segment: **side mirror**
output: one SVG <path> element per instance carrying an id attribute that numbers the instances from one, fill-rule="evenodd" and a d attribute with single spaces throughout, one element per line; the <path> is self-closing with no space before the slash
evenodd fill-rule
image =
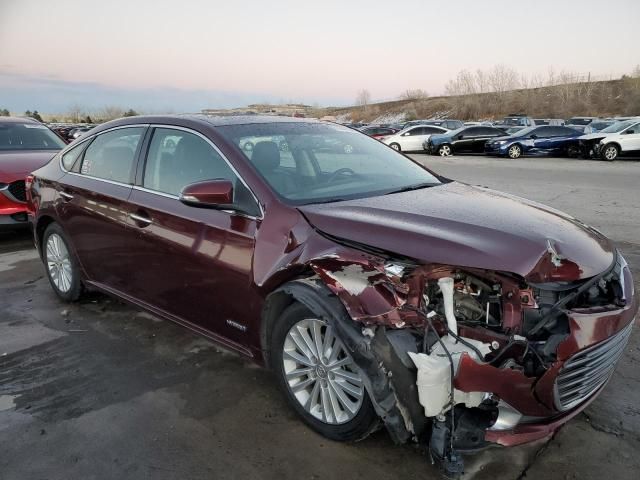
<path id="1" fill-rule="evenodd" d="M 528 137 L 532 139 L 537 139 L 538 137 L 536 134 L 532 134 Z"/>
<path id="2" fill-rule="evenodd" d="M 410 134 L 410 132 L 405 132 L 407 133 L 403 133 L 402 136 L 409 136 Z"/>
<path id="3" fill-rule="evenodd" d="M 458 135 L 457 139 L 460 140 L 464 138 L 464 136 L 465 135 L 461 134 L 459 135 Z"/>
<path id="4" fill-rule="evenodd" d="M 184 187 L 180 193 L 179 200 L 183 203 L 190 206 L 202 208 L 221 209 L 233 209 L 233 182 L 223 179 L 217 179 L 193 183 Z"/>

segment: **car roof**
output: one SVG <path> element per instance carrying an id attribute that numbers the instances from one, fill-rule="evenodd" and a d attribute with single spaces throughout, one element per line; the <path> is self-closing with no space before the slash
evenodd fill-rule
<path id="1" fill-rule="evenodd" d="M 0 123 L 13 123 L 17 124 L 32 123 L 41 124 L 38 121 L 32 118 L 28 117 L 0 117 Z"/>
<path id="2" fill-rule="evenodd" d="M 116 127 L 131 125 L 149 124 L 174 125 L 174 124 L 193 127 L 198 124 L 204 127 L 220 127 L 234 125 L 265 124 L 274 123 L 297 123 L 301 124 L 306 123 L 320 124 L 327 123 L 313 119 L 267 115 L 218 115 L 196 114 L 176 114 L 172 115 L 148 115 L 125 117 L 104 123 L 91 130 L 97 134 L 109 129 Z"/>

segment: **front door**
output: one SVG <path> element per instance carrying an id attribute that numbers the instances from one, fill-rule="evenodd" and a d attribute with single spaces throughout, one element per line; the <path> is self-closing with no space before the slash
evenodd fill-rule
<path id="1" fill-rule="evenodd" d="M 620 135 L 620 143 L 623 152 L 640 151 L 640 123 L 630 127 L 626 130 Z"/>
<path id="2" fill-rule="evenodd" d="M 138 233 L 132 254 L 136 259 L 136 268 L 131 270 L 129 294 L 136 299 L 183 322 L 203 328 L 237 344 L 247 345 L 248 313 L 258 306 L 257 294 L 252 290 L 251 274 L 255 234 L 260 222 L 257 202 L 220 153 L 209 141 L 195 132 L 167 127 L 157 127 L 152 134 L 140 187 L 134 187 L 130 202 Z M 228 179 L 234 183 L 234 203 L 243 204 L 243 210 L 249 214 L 187 206 L 179 201 L 179 194 L 183 187 L 194 182 L 218 178 Z"/>

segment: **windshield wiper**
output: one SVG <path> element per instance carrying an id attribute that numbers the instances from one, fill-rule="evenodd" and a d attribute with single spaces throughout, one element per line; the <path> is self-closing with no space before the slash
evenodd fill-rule
<path id="1" fill-rule="evenodd" d="M 399 189 L 390 191 L 385 193 L 384 195 L 394 194 L 416 190 L 424 188 L 432 187 L 440 184 L 436 183 L 421 183 L 423 184 L 419 184 L 403 187 Z"/>

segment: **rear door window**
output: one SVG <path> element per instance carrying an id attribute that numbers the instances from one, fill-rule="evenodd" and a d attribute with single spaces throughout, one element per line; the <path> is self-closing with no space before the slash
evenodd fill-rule
<path id="1" fill-rule="evenodd" d="M 76 146 L 68 151 L 62 155 L 62 164 L 65 170 L 71 171 L 76 163 L 80 157 L 83 151 L 86 146 L 86 143 Z"/>
<path id="2" fill-rule="evenodd" d="M 80 171 L 81 174 L 97 178 L 123 183 L 131 183 L 133 166 L 137 151 L 146 127 L 127 127 L 106 132 L 97 136 L 86 150 Z"/>

